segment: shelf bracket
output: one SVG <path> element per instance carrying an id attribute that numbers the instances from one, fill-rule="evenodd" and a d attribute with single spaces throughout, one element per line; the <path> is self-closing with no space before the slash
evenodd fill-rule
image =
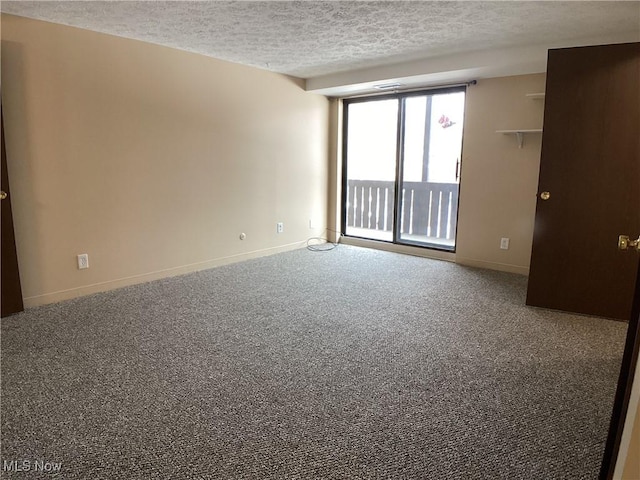
<path id="1" fill-rule="evenodd" d="M 522 149 L 524 144 L 524 138 L 525 134 L 533 134 L 542 133 L 542 129 L 524 129 L 520 130 L 497 130 L 496 133 L 501 133 L 507 135 L 515 135 L 519 148 Z"/>

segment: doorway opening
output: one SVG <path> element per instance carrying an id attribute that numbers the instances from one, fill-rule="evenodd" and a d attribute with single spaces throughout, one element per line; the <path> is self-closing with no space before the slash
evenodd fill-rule
<path id="1" fill-rule="evenodd" d="M 465 100 L 465 86 L 445 89 L 389 95 L 372 98 L 347 99 L 344 103 L 344 150 L 342 234 L 349 236 L 451 251 L 455 251 Z"/>

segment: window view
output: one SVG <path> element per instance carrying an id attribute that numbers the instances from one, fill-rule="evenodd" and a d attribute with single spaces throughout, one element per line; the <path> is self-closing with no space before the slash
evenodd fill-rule
<path id="1" fill-rule="evenodd" d="M 465 93 L 463 89 L 439 93 L 405 94 L 382 100 L 357 100 L 345 102 L 346 148 L 346 189 L 344 205 L 344 234 L 352 236 L 454 251 L 458 204 L 459 179 L 464 115 Z"/>
<path id="2" fill-rule="evenodd" d="M 395 200 L 395 189 L 397 145 L 398 99 L 392 99 L 355 103 L 349 106 L 347 157 L 347 186 L 345 212 L 347 218 L 346 235 L 389 241 L 393 241 L 393 220 Z"/>

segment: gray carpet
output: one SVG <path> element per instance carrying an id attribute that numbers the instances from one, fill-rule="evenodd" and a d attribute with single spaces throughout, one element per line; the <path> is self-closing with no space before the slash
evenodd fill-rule
<path id="1" fill-rule="evenodd" d="M 463 267 L 450 263 L 341 245 L 330 253 L 300 250 L 33 309 L 1 321 L 1 413 L 3 478 L 51 478 L 51 473 L 33 474 L 34 461 L 62 464 L 58 478 L 71 479 L 546 479 L 595 479 L 599 470 L 627 324 L 524 307 L 526 277 Z M 31 461 L 31 472 L 9 472 L 6 461 Z"/>

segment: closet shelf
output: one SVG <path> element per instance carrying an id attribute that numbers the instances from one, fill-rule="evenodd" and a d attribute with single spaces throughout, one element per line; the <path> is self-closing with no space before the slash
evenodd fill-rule
<path id="1" fill-rule="evenodd" d="M 501 133 L 506 135 L 511 134 L 516 135 L 516 140 L 517 138 L 519 148 L 523 148 L 524 138 L 524 134 L 533 134 L 542 133 L 543 129 L 515 129 L 511 130 L 497 130 L 496 133 Z"/>

